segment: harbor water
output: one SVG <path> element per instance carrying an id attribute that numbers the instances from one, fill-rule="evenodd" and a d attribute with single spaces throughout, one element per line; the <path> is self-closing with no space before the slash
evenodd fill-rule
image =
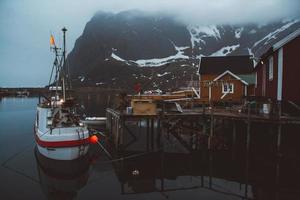
<path id="1" fill-rule="evenodd" d="M 37 151 L 34 139 L 33 126 L 36 114 L 36 106 L 39 98 L 18 98 L 11 97 L 0 99 L 0 191 L 1 199 L 145 199 L 153 200 L 158 199 L 212 199 L 216 200 L 247 199 L 257 199 L 261 200 L 272 199 L 300 199 L 300 153 L 287 153 L 283 151 L 280 159 L 271 151 L 267 153 L 255 149 L 247 154 L 238 144 L 234 152 L 230 147 L 211 152 L 204 149 L 193 152 L 179 151 L 181 145 L 172 138 L 166 141 L 164 149 L 160 149 L 150 152 L 135 152 L 134 150 L 122 159 L 112 158 L 96 144 L 91 145 L 87 155 L 79 159 L 71 161 L 57 161 L 46 158 Z M 78 99 L 88 116 L 105 116 L 105 108 L 111 104 L 110 100 L 101 96 L 86 95 Z M 143 132 L 138 132 L 137 137 L 143 138 Z M 105 147 L 105 140 L 100 137 L 100 141 Z M 296 142 L 291 144 L 291 150 L 293 145 L 298 145 Z"/>

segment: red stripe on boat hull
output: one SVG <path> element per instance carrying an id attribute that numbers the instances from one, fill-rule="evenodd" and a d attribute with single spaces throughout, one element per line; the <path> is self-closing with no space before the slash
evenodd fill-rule
<path id="1" fill-rule="evenodd" d="M 55 148 L 72 147 L 79 146 L 88 144 L 89 142 L 89 138 L 86 138 L 81 140 L 77 140 L 61 141 L 44 141 L 39 138 L 35 132 L 35 139 L 38 145 L 42 147 L 49 148 Z"/>

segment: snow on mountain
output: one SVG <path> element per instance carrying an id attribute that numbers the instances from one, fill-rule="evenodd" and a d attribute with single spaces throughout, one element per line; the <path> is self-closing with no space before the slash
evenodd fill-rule
<path id="1" fill-rule="evenodd" d="M 231 53 L 236 50 L 236 49 L 240 47 L 240 44 L 236 44 L 238 45 L 227 46 L 222 48 L 210 55 L 211 56 L 226 56 L 226 55 Z"/>
<path id="2" fill-rule="evenodd" d="M 212 37 L 216 39 L 217 40 L 221 39 L 221 36 L 219 31 L 217 27 L 218 26 L 212 25 L 208 25 L 210 26 L 188 26 L 187 28 L 190 34 L 191 38 L 191 44 L 194 49 L 195 45 L 200 43 L 201 41 L 204 45 L 205 43 L 206 42 L 202 39 L 208 37 Z"/>
<path id="3" fill-rule="evenodd" d="M 198 45 L 200 42 L 205 43 L 205 41 L 200 38 L 199 34 L 194 27 L 188 27 L 189 32 L 191 37 L 191 45 L 193 49 L 197 43 Z"/>
<path id="4" fill-rule="evenodd" d="M 172 72 L 165 72 L 161 74 L 160 75 L 158 72 L 157 77 L 162 77 L 171 73 Z"/>
<path id="5" fill-rule="evenodd" d="M 111 57 L 115 59 L 116 60 L 123 62 L 127 62 L 127 61 L 121 58 L 114 53 L 112 51 Z"/>
<path id="6" fill-rule="evenodd" d="M 253 66 L 256 66 L 257 64 L 257 58 L 256 60 L 255 55 L 249 47 L 248 50 L 248 54 L 253 57 L 252 61 L 253 59 Z"/>
<path id="7" fill-rule="evenodd" d="M 192 57 L 197 59 L 203 56 L 225 56 L 233 53 L 236 54 L 241 54 L 242 48 L 246 50 L 242 51 L 251 55 L 255 55 L 252 51 L 257 46 L 262 46 L 269 43 L 272 39 L 276 39 L 277 35 L 282 32 L 286 30 L 294 24 L 300 21 L 298 20 L 294 20 L 285 23 L 280 27 L 264 36 L 261 39 L 253 41 L 253 43 L 249 43 L 246 47 L 242 46 L 245 44 L 240 44 L 240 40 L 243 34 L 253 35 L 257 32 L 254 28 L 250 29 L 244 26 L 240 27 L 231 28 L 231 36 L 228 35 L 230 32 L 230 27 L 218 26 L 214 25 L 202 26 L 187 26 L 186 28 L 190 35 L 190 46 L 186 46 L 178 47 L 170 38 L 169 40 L 172 44 L 174 48 L 177 53 L 166 57 L 161 58 L 139 59 L 135 60 L 125 59 L 115 54 L 117 50 L 113 48 L 113 52 L 110 56 L 114 59 L 125 63 L 128 65 L 133 64 L 142 67 L 149 67 L 147 66 L 157 67 L 180 60 L 187 60 Z M 219 47 L 212 49 L 208 52 L 203 51 L 205 47 L 212 48 L 207 44 L 208 42 L 212 43 L 213 42 L 217 44 L 220 43 Z M 188 49 L 192 49 L 192 55 L 187 53 Z M 226 33 L 227 35 L 224 35 L 224 31 L 228 31 Z M 231 38 L 227 41 L 226 37 Z M 232 45 L 233 42 L 237 44 Z"/>
<path id="8" fill-rule="evenodd" d="M 252 28 L 249 32 L 249 34 L 253 34 L 257 33 L 257 30 L 253 29 Z"/>
<path id="9" fill-rule="evenodd" d="M 167 63 L 180 59 L 189 59 L 189 56 L 184 55 L 184 50 L 188 48 L 189 48 L 189 46 L 183 47 L 178 47 L 172 42 L 177 53 L 174 55 L 173 55 L 163 58 L 144 59 L 136 60 L 135 61 L 131 60 L 128 61 L 118 56 L 114 53 L 111 54 L 111 57 L 118 61 L 119 61 L 123 62 L 127 64 L 131 63 L 135 63 L 137 65 L 142 67 L 153 66 L 161 66 Z"/>
<path id="10" fill-rule="evenodd" d="M 252 56 L 255 56 L 251 49 L 249 47 L 248 49 L 248 54 Z"/>
<path id="11" fill-rule="evenodd" d="M 219 39 L 221 39 L 221 36 L 219 30 L 216 25 L 210 25 L 208 26 L 199 26 L 195 27 L 195 29 L 198 33 L 202 33 L 206 34 L 206 37 L 213 37 L 218 40 Z M 205 37 L 204 35 L 203 37 Z"/>
<path id="12" fill-rule="evenodd" d="M 243 27 L 236 29 L 235 32 L 235 38 L 240 39 L 242 32 L 244 29 Z"/>
<path id="13" fill-rule="evenodd" d="M 98 13 L 88 22 L 83 33 L 77 40 L 73 49 L 68 56 L 68 62 L 74 79 L 73 84 L 79 86 L 85 85 L 118 87 L 132 86 L 138 82 L 143 83 L 151 81 L 152 84 L 148 84 L 148 89 L 159 88 L 171 88 L 177 85 L 184 85 L 187 80 L 190 80 L 192 74 L 196 74 L 196 66 L 202 56 L 254 55 L 259 58 L 274 43 L 300 27 L 300 20 L 279 21 L 262 25 L 254 24 L 226 25 L 195 26 L 183 24 L 168 16 L 161 16 L 157 17 L 148 15 L 134 14 L 134 11 L 116 14 Z M 155 71 L 152 67 L 156 67 Z"/>
<path id="14" fill-rule="evenodd" d="M 132 61 L 138 64 L 138 65 L 143 67 L 150 66 L 161 66 L 172 61 L 179 59 L 189 59 L 189 56 L 184 55 L 184 50 L 190 47 L 178 47 L 174 45 L 175 49 L 177 50 L 177 54 L 163 58 L 144 59 L 142 59 L 134 61 Z"/>

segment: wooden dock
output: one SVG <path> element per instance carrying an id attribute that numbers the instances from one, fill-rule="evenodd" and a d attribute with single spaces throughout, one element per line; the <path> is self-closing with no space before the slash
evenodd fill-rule
<path id="1" fill-rule="evenodd" d="M 213 150 L 219 148 L 217 142 L 218 139 L 217 132 L 222 132 L 222 128 L 226 123 L 231 129 L 232 144 L 236 144 L 237 132 L 237 125 L 241 123 L 244 128 L 241 132 L 244 134 L 246 151 L 249 151 L 251 135 L 255 124 L 264 124 L 273 130 L 275 129 L 277 134 L 275 144 L 276 142 L 276 151 L 280 153 L 281 142 L 282 138 L 282 127 L 288 125 L 300 126 L 300 118 L 296 117 L 279 115 L 269 115 L 252 113 L 250 108 L 247 113 L 226 108 L 200 107 L 201 108 L 187 109 L 182 112 L 166 112 L 162 110 L 158 111 L 157 114 L 147 115 L 129 114 L 108 108 L 106 111 L 107 123 L 107 129 L 116 149 L 123 150 L 136 140 L 136 137 L 134 131 L 130 129 L 129 124 L 136 124 L 133 126 L 140 126 L 140 124 L 144 124 L 147 151 L 152 151 L 162 145 L 162 136 L 169 138 L 171 134 L 174 137 L 189 151 L 193 151 L 198 150 L 206 146 L 209 150 Z M 130 135 L 133 141 L 129 142 L 124 140 L 125 135 Z M 190 139 L 183 138 L 183 136 L 188 138 Z"/>

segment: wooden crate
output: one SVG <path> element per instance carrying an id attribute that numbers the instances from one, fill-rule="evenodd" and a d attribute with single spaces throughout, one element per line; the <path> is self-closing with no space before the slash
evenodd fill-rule
<path id="1" fill-rule="evenodd" d="M 140 115 L 155 115 L 157 111 L 157 107 L 155 103 L 151 100 L 141 99 L 132 99 L 131 102 L 131 106 L 133 109 L 133 114 Z"/>

